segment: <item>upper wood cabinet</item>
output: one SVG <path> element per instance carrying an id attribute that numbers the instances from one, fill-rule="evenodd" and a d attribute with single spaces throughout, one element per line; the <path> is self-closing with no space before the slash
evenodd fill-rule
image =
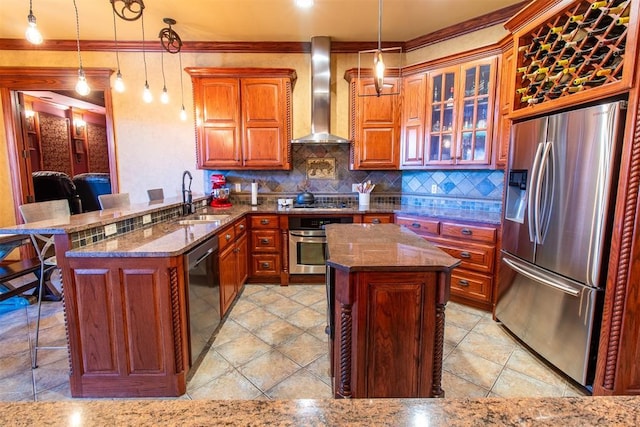
<path id="1" fill-rule="evenodd" d="M 511 121 L 509 114 L 512 102 L 511 89 L 513 83 L 510 77 L 513 69 L 514 57 L 512 46 L 508 46 L 501 58 L 500 73 L 500 82 L 498 98 L 499 100 L 498 117 L 496 121 L 497 129 L 496 137 L 497 139 L 495 156 L 495 164 L 497 168 L 505 168 L 507 164 L 510 137 Z"/>
<path id="2" fill-rule="evenodd" d="M 384 78 L 383 96 L 376 96 L 375 85 L 369 72 L 358 77 L 357 70 L 348 70 L 345 77 L 350 83 L 350 139 L 354 141 L 352 148 L 352 169 L 357 170 L 377 169 L 382 170 L 399 170 L 400 136 L 400 79 L 392 76 Z"/>
<path id="3" fill-rule="evenodd" d="M 295 70 L 288 69 L 186 68 L 192 78 L 197 132 L 196 131 L 197 158 L 198 168 L 235 169 L 291 169 L 290 144 L 292 132 L 291 94 L 296 75 Z"/>
<path id="4" fill-rule="evenodd" d="M 492 163 L 493 123 L 495 101 L 496 57 L 492 56 L 487 58 L 435 69 L 428 72 L 404 77 L 403 82 L 401 164 L 402 169 L 433 167 L 469 166 L 488 165 Z"/>

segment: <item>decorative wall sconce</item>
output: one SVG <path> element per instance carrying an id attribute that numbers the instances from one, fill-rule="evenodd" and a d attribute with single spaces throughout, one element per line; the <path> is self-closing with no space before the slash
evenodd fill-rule
<path id="1" fill-rule="evenodd" d="M 142 0 L 110 0 L 112 7 L 113 11 L 122 19 L 128 21 L 134 21 L 142 17 L 145 6 Z"/>
<path id="2" fill-rule="evenodd" d="M 86 79 L 82 64 L 82 61 L 80 49 L 79 17 L 76 1 L 77 0 L 73 0 L 76 22 L 77 43 L 77 47 L 79 62 L 78 81 L 75 87 L 76 92 L 82 96 L 87 96 L 90 92 L 90 88 Z"/>
<path id="3" fill-rule="evenodd" d="M 86 129 L 86 122 L 81 119 L 77 118 L 73 120 L 74 128 L 74 138 L 83 138 L 85 137 Z"/>
<path id="4" fill-rule="evenodd" d="M 31 43 L 37 45 L 42 43 L 43 38 L 37 27 L 36 22 L 36 18 L 32 10 L 32 0 L 30 0 L 30 6 L 28 18 L 28 26 L 25 35 L 26 39 Z"/>

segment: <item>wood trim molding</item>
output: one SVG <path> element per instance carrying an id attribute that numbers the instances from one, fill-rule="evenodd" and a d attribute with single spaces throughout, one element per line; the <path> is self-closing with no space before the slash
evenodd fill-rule
<path id="1" fill-rule="evenodd" d="M 262 77 L 289 78 L 293 88 L 294 83 L 297 79 L 297 74 L 295 69 L 285 68 L 232 68 L 210 67 L 186 67 L 185 70 L 192 78 L 207 78 L 211 77 L 215 78 L 226 77 Z"/>
<path id="2" fill-rule="evenodd" d="M 387 41 L 382 43 L 382 48 L 397 47 L 402 47 L 403 51 L 410 51 L 418 49 L 505 22 L 524 7 L 530 0 L 526 0 L 504 8 L 433 32 L 407 41 Z M 230 41 L 184 41 L 181 52 L 190 53 L 308 53 L 312 50 L 310 41 L 298 42 L 238 42 Z M 0 50 L 76 51 L 77 47 L 77 40 L 46 40 L 40 45 L 35 47 L 24 39 L 14 39 L 0 38 Z M 163 52 L 162 44 L 155 42 L 126 41 L 117 41 L 117 51 L 124 52 L 143 52 L 143 46 L 145 52 Z M 334 41 L 331 46 L 331 53 L 356 53 L 360 51 L 374 49 L 378 44 L 374 41 L 344 42 Z M 81 40 L 80 47 L 82 51 L 116 52 L 116 43 L 112 40 Z"/>
<path id="3" fill-rule="evenodd" d="M 507 30 L 513 33 L 520 29 L 528 23 L 536 18 L 543 17 L 554 16 L 556 10 L 566 7 L 577 0 L 537 0 L 530 2 L 510 19 L 506 21 L 504 25 Z"/>
<path id="4" fill-rule="evenodd" d="M 54 89 L 66 89 L 73 90 L 77 81 L 78 69 L 65 67 L 0 67 L 0 86 L 5 87 L 9 87 L 13 90 L 42 90 L 43 88 Z M 110 90 L 110 77 L 114 70 L 107 68 L 84 68 L 85 75 L 90 86 L 95 90 Z"/>
<path id="5" fill-rule="evenodd" d="M 405 50 L 410 51 L 414 50 L 457 37 L 499 24 L 506 21 L 528 4 L 531 0 L 526 0 L 521 2 L 487 14 L 447 27 L 426 35 L 405 42 Z"/>

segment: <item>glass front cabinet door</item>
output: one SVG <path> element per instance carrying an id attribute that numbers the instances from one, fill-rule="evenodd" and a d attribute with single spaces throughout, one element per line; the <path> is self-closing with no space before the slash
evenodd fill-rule
<path id="1" fill-rule="evenodd" d="M 434 71 L 429 74 L 427 101 L 427 108 L 431 110 L 426 114 L 429 121 L 427 127 L 428 155 L 425 161 L 425 165 L 485 165 L 491 163 L 491 145 L 493 128 L 494 88 L 496 60 L 492 58 L 466 63 L 462 65 Z"/>

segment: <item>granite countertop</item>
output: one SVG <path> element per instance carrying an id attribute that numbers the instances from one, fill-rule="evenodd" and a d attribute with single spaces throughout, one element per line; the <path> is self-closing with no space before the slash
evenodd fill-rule
<path id="1" fill-rule="evenodd" d="M 327 235 L 328 255 L 327 264 L 340 269 L 346 269 L 350 271 L 410 271 L 449 270 L 459 265 L 460 261 L 441 250 L 406 228 L 395 224 L 330 224 L 325 226 Z"/>
<path id="2" fill-rule="evenodd" d="M 0 402 L 0 424 L 15 426 L 49 425 L 54 426 L 167 426 L 240 425 L 249 426 L 268 425 L 291 426 L 475 426 L 593 426 L 597 425 L 636 426 L 640 424 L 640 397 L 634 396 L 606 397 L 523 398 L 429 399 L 275 400 L 194 400 L 78 400 L 54 402 L 14 403 Z"/>

